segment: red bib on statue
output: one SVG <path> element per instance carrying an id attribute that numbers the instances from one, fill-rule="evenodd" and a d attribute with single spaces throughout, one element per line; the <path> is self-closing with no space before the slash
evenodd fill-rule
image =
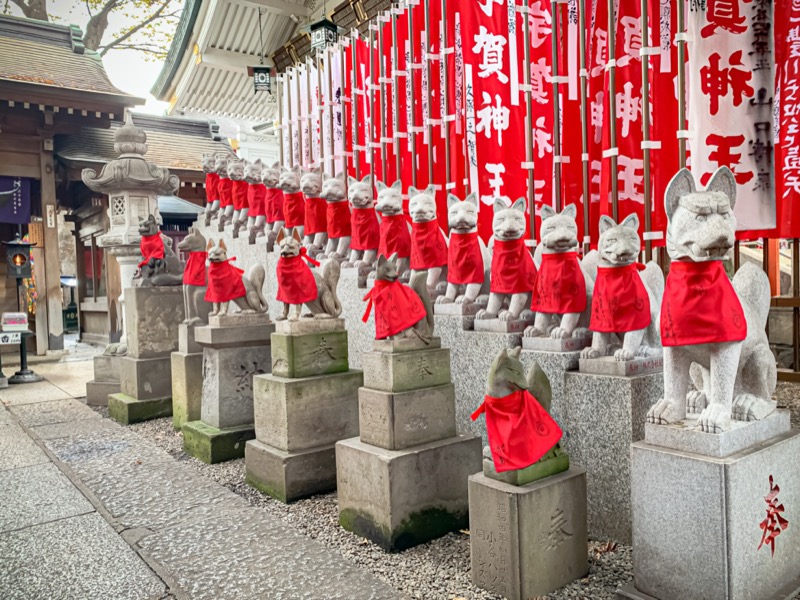
<path id="1" fill-rule="evenodd" d="M 206 263 L 207 253 L 198 251 L 196 252 L 190 252 L 183 274 L 183 285 L 206 286 Z"/>
<path id="2" fill-rule="evenodd" d="M 265 212 L 267 222 L 271 224 L 280 221 L 284 221 L 284 196 L 283 191 L 279 188 L 266 188 Z"/>
<path id="3" fill-rule="evenodd" d="M 535 287 L 537 275 L 536 268 L 531 255 L 525 246 L 524 239 L 503 241 L 496 240 L 493 247 L 490 288 L 491 292 L 501 294 L 514 294 L 531 292 Z"/>
<path id="4" fill-rule="evenodd" d="M 412 223 L 410 268 L 414 270 L 421 270 L 439 267 L 447 265 L 447 246 L 437 220 L 423 223 Z"/>
<path id="5" fill-rule="evenodd" d="M 740 341 L 745 339 L 747 332 L 747 322 L 738 296 L 726 274 L 721 261 L 716 260 L 704 262 L 676 261 L 671 263 L 663 297 L 660 323 L 663 346 L 677 346 Z"/>
<path id="6" fill-rule="evenodd" d="M 639 262 L 621 267 L 598 267 L 597 277 L 594 287 L 589 330 L 606 333 L 620 333 L 641 330 L 650 325 L 651 317 L 649 295 L 638 272 L 646 268 Z"/>
<path id="7" fill-rule="evenodd" d="M 205 296 L 205 302 L 219 303 L 226 302 L 245 296 L 246 292 L 242 279 L 244 271 L 230 264 L 236 258 L 231 258 L 223 262 L 211 262 L 208 268 L 208 285 Z"/>
<path id="8" fill-rule="evenodd" d="M 484 279 L 484 264 L 477 232 L 464 234 L 452 232 L 448 250 L 448 268 L 447 279 L 449 283 L 461 285 L 483 283 Z"/>
<path id="9" fill-rule="evenodd" d="M 248 184 L 248 196 L 247 203 L 249 207 L 248 216 L 253 217 L 266 215 L 266 208 L 265 203 L 267 191 L 265 184 Z"/>
<path id="10" fill-rule="evenodd" d="M 310 197 L 305 199 L 304 235 L 312 235 L 318 233 L 327 233 L 327 201 L 321 198 L 314 198 Z"/>
<path id="11" fill-rule="evenodd" d="M 353 208 L 351 215 L 351 230 L 352 234 L 350 248 L 356 250 L 374 250 L 379 248 L 380 244 L 380 225 L 378 221 L 377 214 L 374 208 Z"/>
<path id="12" fill-rule="evenodd" d="M 424 305 L 418 295 L 409 287 L 397 281 L 376 280 L 373 289 L 366 294 L 363 299 L 368 301 L 367 308 L 361 320 L 366 323 L 374 304 L 375 314 L 376 339 L 381 340 L 398 334 L 416 324 L 427 316 Z"/>
<path id="13" fill-rule="evenodd" d="M 327 232 L 329 238 L 338 238 L 351 236 L 351 216 L 348 202 L 346 200 L 337 202 L 327 202 Z"/>
<path id="14" fill-rule="evenodd" d="M 296 192 L 292 193 L 283 193 L 284 203 L 285 226 L 289 228 L 304 226 L 305 218 L 305 200 L 302 192 Z"/>
<path id="15" fill-rule="evenodd" d="M 211 202 L 218 199 L 218 186 L 220 178 L 217 173 L 207 173 L 205 179 L 205 189 L 207 202 Z"/>
<path id="16" fill-rule="evenodd" d="M 247 200 L 249 184 L 243 180 L 235 180 L 233 183 L 233 205 L 235 210 L 247 209 L 248 205 Z"/>
<path id="17" fill-rule="evenodd" d="M 411 237 L 409 233 L 406 219 L 404 215 L 398 214 L 399 215 L 386 216 L 382 217 L 380 225 L 380 234 L 379 253 L 388 258 L 393 254 L 397 253 L 398 258 L 409 258 L 411 251 Z"/>
<path id="18" fill-rule="evenodd" d="M 276 300 L 288 304 L 301 304 L 315 300 L 318 294 L 315 278 L 307 262 L 319 265 L 319 263 L 307 257 L 306 248 L 302 248 L 300 255 L 289 257 L 281 256 L 278 261 L 277 270 L 278 291 Z"/>
<path id="19" fill-rule="evenodd" d="M 542 261 L 539 269 L 534 293 L 531 306 L 531 311 L 552 314 L 580 313 L 584 311 L 587 305 L 585 281 L 577 254 L 573 252 L 542 254 Z"/>
<path id="20" fill-rule="evenodd" d="M 220 178 L 218 185 L 218 193 L 220 201 L 220 206 L 224 208 L 233 204 L 232 191 L 232 186 L 233 182 L 228 178 Z"/>
<path id="21" fill-rule="evenodd" d="M 165 254 L 164 245 L 159 232 L 155 234 L 141 237 L 140 245 L 140 249 L 143 259 L 137 266 L 141 267 L 145 265 L 152 259 L 164 259 Z"/>
<path id="22" fill-rule="evenodd" d="M 502 472 L 525 468 L 535 463 L 559 442 L 562 436 L 560 427 L 527 390 L 520 390 L 498 399 L 487 394 L 481 406 L 470 416 L 474 421 L 485 411 L 487 434 L 496 472 Z"/>

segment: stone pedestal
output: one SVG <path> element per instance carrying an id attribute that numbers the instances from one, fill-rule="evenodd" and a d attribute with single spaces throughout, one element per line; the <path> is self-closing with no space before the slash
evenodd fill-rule
<path id="1" fill-rule="evenodd" d="M 86 383 L 86 388 L 87 404 L 91 405 L 108 406 L 108 396 L 112 394 L 118 394 L 121 390 L 120 376 L 121 368 L 121 357 L 109 355 L 94 356 L 94 379 Z"/>
<path id="2" fill-rule="evenodd" d="M 360 437 L 336 443 L 337 481 L 340 525 L 374 542 L 388 551 L 401 550 L 430 540 L 467 525 L 468 506 L 467 477 L 481 469 L 481 438 L 456 434 L 454 389 L 450 381 L 450 352 L 435 338 L 430 346 L 424 347 L 416 340 L 386 341 L 376 342 L 372 351 L 363 354 L 364 387 L 359 390 L 359 413 Z"/>
<path id="3" fill-rule="evenodd" d="M 302 319 L 295 322 L 281 321 L 276 324 L 276 331 L 272 336 L 272 373 L 254 377 L 255 440 L 248 442 L 245 455 L 246 479 L 248 484 L 284 502 L 289 502 L 315 494 L 327 492 L 336 488 L 335 442 L 358 434 L 358 405 L 357 392 L 363 381 L 362 371 L 348 369 L 347 334 L 343 319 Z"/>
<path id="4" fill-rule="evenodd" d="M 588 484 L 588 511 L 589 533 L 595 539 L 612 539 L 630 545 L 632 516 L 630 489 L 630 444 L 644 438 L 644 426 L 648 409 L 663 396 L 663 375 L 659 373 L 632 377 L 594 375 L 577 372 L 567 372 L 564 376 L 565 383 L 562 407 L 563 420 L 558 422 L 566 432 L 562 444 L 573 463 L 586 469 Z"/>
<path id="5" fill-rule="evenodd" d="M 475 319 L 474 324 L 474 331 L 479 332 L 498 333 L 502 333 L 506 334 L 511 333 L 523 333 L 527 327 L 533 325 L 533 320 L 520 319 L 508 321 L 497 319 Z"/>
<path id="6" fill-rule="evenodd" d="M 512 600 L 524 600 L 543 596 L 588 573 L 586 494 L 586 474 L 581 468 L 571 467 L 568 471 L 522 486 L 517 486 L 492 479 L 480 472 L 469 477 L 469 520 L 472 580 L 475 585 Z"/>
<path id="7" fill-rule="evenodd" d="M 203 372 L 203 356 L 202 347 L 196 342 L 194 334 L 195 325 L 181 324 L 179 328 L 179 350 L 171 354 L 172 388 L 172 404 L 173 426 L 180 431 L 185 423 L 199 420 L 201 416 L 201 407 Z"/>
<path id="8" fill-rule="evenodd" d="M 455 303 L 438 303 L 434 305 L 434 315 L 453 316 L 462 316 L 460 317 L 474 316 L 480 309 L 485 308 L 485 304 L 474 303 L 463 304 Z"/>
<path id="9" fill-rule="evenodd" d="M 561 339 L 562 338 L 538 337 L 523 337 L 522 342 L 522 346 L 524 350 L 528 350 L 546 352 L 570 352 L 579 351 L 586 347 L 591 346 L 592 340 L 592 335 L 587 335 L 589 336 L 576 338 L 572 337 Z"/>
<path id="10" fill-rule="evenodd" d="M 628 376 L 643 375 L 651 373 L 662 373 L 663 369 L 663 356 L 660 355 L 651 357 L 637 357 L 628 361 L 618 361 L 612 356 L 608 356 L 591 359 L 587 359 L 581 358 L 579 362 L 579 372 L 584 373 L 601 375 L 620 376 Z"/>
<path id="11" fill-rule="evenodd" d="M 185 316 L 182 286 L 131 288 L 125 291 L 125 309 L 127 317 L 127 355 L 120 358 L 120 392 L 109 396 L 109 416 L 124 424 L 128 424 L 172 415 L 171 397 L 172 393 L 171 364 L 170 354 L 178 349 L 178 329 Z"/>
<path id="12" fill-rule="evenodd" d="M 721 434 L 710 434 L 686 429 L 686 424 L 647 427 L 644 441 L 632 444 L 632 472 L 634 585 L 620 592 L 619 597 L 694 600 L 728 600 L 792 598 L 800 585 L 800 527 L 800 462 L 800 432 L 790 430 L 787 411 L 780 411 L 766 424 L 747 423 Z M 772 541 L 764 540 L 764 533 L 775 528 L 779 533 Z M 785 529 L 780 524 L 779 517 L 789 524 Z"/>
<path id="13" fill-rule="evenodd" d="M 271 367 L 270 337 L 275 328 L 266 314 L 234 315 L 220 319 L 211 317 L 209 326 L 195 327 L 195 340 L 203 349 L 202 374 L 202 392 L 200 406 L 200 420 L 189 421 L 183 425 L 184 451 L 200 460 L 212 464 L 243 457 L 245 450 L 245 442 L 254 438 L 253 381 L 255 376 L 268 373 Z"/>

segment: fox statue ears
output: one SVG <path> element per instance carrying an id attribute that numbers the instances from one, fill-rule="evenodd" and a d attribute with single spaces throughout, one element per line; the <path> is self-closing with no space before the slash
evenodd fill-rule
<path id="1" fill-rule="evenodd" d="M 447 201 L 448 209 L 454 205 L 461 202 L 461 201 L 458 197 L 451 193 L 449 193 L 447 197 Z M 463 201 L 470 203 L 477 207 L 478 203 L 477 197 L 475 193 L 470 193 Z"/>
<path id="2" fill-rule="evenodd" d="M 419 190 L 413 186 L 409 186 L 408 191 L 408 195 L 409 199 L 415 196 L 420 194 L 424 194 L 434 196 L 436 191 L 435 185 L 432 184 L 427 186 L 424 190 Z M 393 189 L 398 182 L 395 182 L 396 183 L 392 185 Z"/>
<path id="3" fill-rule="evenodd" d="M 682 168 L 672 179 L 668 185 L 665 194 L 665 209 L 667 216 L 670 221 L 678 206 L 681 197 L 696 192 L 695 182 L 692 173 L 686 168 Z M 705 191 L 710 192 L 722 192 L 729 198 L 731 209 L 734 209 L 736 200 L 736 181 L 732 172 L 728 167 L 724 166 L 717 169 L 708 184 Z"/>
<path id="4" fill-rule="evenodd" d="M 376 180 L 376 188 L 378 192 L 380 192 L 386 189 L 390 188 L 398 191 L 402 191 L 402 181 L 400 180 L 395 181 L 391 186 L 388 186 L 380 180 Z"/>
<path id="5" fill-rule="evenodd" d="M 577 208 L 575 204 L 568 204 L 559 214 L 575 219 L 577 215 Z M 551 207 L 547 205 L 543 205 L 541 208 L 541 219 L 544 220 L 554 216 L 558 213 Z"/>
<path id="6" fill-rule="evenodd" d="M 280 243 L 284 239 L 290 236 L 294 239 L 299 243 L 301 243 L 302 239 L 299 234 L 298 230 L 295 228 L 291 228 L 291 233 L 285 228 L 281 228 L 278 233 L 276 239 L 276 243 Z"/>
<path id="7" fill-rule="evenodd" d="M 633 213 L 624 218 L 620 225 L 624 227 L 630 228 L 638 232 L 640 223 L 637 213 Z M 610 217 L 606 215 L 601 215 L 599 223 L 599 231 L 601 235 L 610 229 L 617 226 L 617 223 Z"/>
<path id="8" fill-rule="evenodd" d="M 508 206 L 507 201 L 504 197 L 498 197 L 494 199 L 493 210 L 495 214 L 503 210 L 509 209 L 516 210 L 520 212 L 524 213 L 526 209 L 526 199 L 521 197 L 512 203 L 510 207 Z"/>
<path id="9" fill-rule="evenodd" d="M 207 251 L 211 250 L 215 247 L 215 243 L 213 239 L 209 239 L 206 247 Z M 224 242 L 224 240 L 220 239 L 218 246 L 221 250 L 227 251 L 227 248 Z"/>

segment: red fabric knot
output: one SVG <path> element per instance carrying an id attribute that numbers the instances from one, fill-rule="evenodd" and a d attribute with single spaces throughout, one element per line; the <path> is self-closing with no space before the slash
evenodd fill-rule
<path id="1" fill-rule="evenodd" d="M 363 251 L 368 250 L 375 250 L 379 248 L 381 237 L 381 225 L 378 220 L 376 210 L 372 207 L 367 208 L 353 208 L 351 215 L 351 230 L 352 234 L 350 246 L 351 249 Z"/>
<path id="2" fill-rule="evenodd" d="M 218 262 L 216 261 L 210 262 L 208 269 L 208 285 L 205 296 L 205 301 L 209 302 L 218 303 L 227 302 L 242 297 L 246 296 L 246 290 L 242 280 L 243 270 L 229 263 L 237 259 L 233 257 L 224 261 Z"/>
<path id="3" fill-rule="evenodd" d="M 483 258 L 477 232 L 463 234 L 452 231 L 450 237 L 450 242 L 448 250 L 448 268 L 447 279 L 449 283 L 460 285 L 483 283 L 485 277 L 484 272 Z"/>
<path id="4" fill-rule="evenodd" d="M 411 237 L 408 229 L 408 225 L 404 215 L 399 214 L 397 215 L 383 216 L 380 223 L 380 230 L 379 253 L 388 258 L 393 254 L 397 252 L 398 258 L 409 258 L 411 251 Z"/>
<path id="5" fill-rule="evenodd" d="M 140 249 L 143 259 L 137 266 L 140 268 L 145 265 L 152 259 L 164 259 L 165 253 L 163 240 L 162 242 L 160 231 L 158 233 L 151 235 L 145 235 L 141 236 Z"/>
<path id="6" fill-rule="evenodd" d="M 542 261 L 539 269 L 531 305 L 531 311 L 552 314 L 580 313 L 584 311 L 587 305 L 586 290 L 586 285 L 577 252 L 564 252 L 542 254 Z"/>
<path id="7" fill-rule="evenodd" d="M 496 471 L 503 472 L 527 467 L 535 463 L 559 442 L 562 436 L 562 430 L 528 390 L 519 390 L 501 398 L 486 395 L 483 402 L 470 417 L 475 421 L 480 415 L 485 413 L 487 433 Z"/>
<path id="8" fill-rule="evenodd" d="M 351 237 L 351 215 L 348 201 L 345 200 L 336 202 L 328 202 L 326 219 L 327 221 L 327 231 L 329 239 L 347 237 Z"/>
<path id="9" fill-rule="evenodd" d="M 745 339 L 747 332 L 747 322 L 738 296 L 726 274 L 721 260 L 703 262 L 683 261 L 672 261 L 667 279 L 662 304 L 660 322 L 663 346 L 677 346 L 740 341 Z"/>
<path id="10" fill-rule="evenodd" d="M 284 202 L 283 207 L 285 218 L 285 226 L 289 228 L 304 226 L 305 214 L 305 203 L 303 193 L 298 191 L 293 193 L 283 193 Z"/>
<path id="11" fill-rule="evenodd" d="M 606 333 L 620 333 L 644 329 L 651 324 L 651 317 L 649 296 L 639 273 L 646 268 L 639 262 L 620 267 L 599 267 L 594 287 L 590 325 L 589 330 Z"/>
<path id="12" fill-rule="evenodd" d="M 304 225 L 304 235 L 313 235 L 317 233 L 327 233 L 327 201 L 322 198 L 316 197 L 306 197 L 305 202 Z"/>
<path id="13" fill-rule="evenodd" d="M 314 275 L 307 263 L 319 266 L 319 262 L 307 256 L 307 249 L 303 247 L 298 255 L 289 257 L 281 256 L 278 261 L 277 270 L 278 292 L 276 297 L 278 301 L 288 304 L 303 304 L 317 299 L 318 292 Z"/>
<path id="14" fill-rule="evenodd" d="M 412 223 L 410 267 L 414 270 L 421 270 L 445 266 L 447 262 L 447 245 L 437 220 L 421 223 Z"/>
<path id="15" fill-rule="evenodd" d="M 368 302 L 362 321 L 367 323 L 374 304 L 375 314 L 376 339 L 381 340 L 398 334 L 416 324 L 427 316 L 424 305 L 414 290 L 398 281 L 376 280 L 373 288 L 362 299 Z"/>
<path id="16" fill-rule="evenodd" d="M 536 284 L 537 272 L 532 256 L 525 246 L 524 238 L 513 240 L 495 240 L 493 250 L 491 270 L 490 291 L 499 294 L 511 294 L 532 292 Z"/>
<path id="17" fill-rule="evenodd" d="M 183 278 L 183 285 L 206 286 L 206 266 L 207 252 L 203 251 L 197 251 L 195 252 L 190 252 L 184 271 Z"/>

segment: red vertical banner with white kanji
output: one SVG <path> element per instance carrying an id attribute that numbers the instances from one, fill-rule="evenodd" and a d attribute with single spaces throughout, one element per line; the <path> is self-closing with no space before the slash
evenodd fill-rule
<path id="1" fill-rule="evenodd" d="M 353 129 L 354 88 L 353 81 L 355 74 L 352 67 L 353 61 L 352 62 L 353 41 L 351 37 L 346 37 L 339 40 L 343 47 L 342 80 L 343 144 L 343 151 L 346 167 L 346 174 L 351 177 L 356 177 L 353 146 L 354 142 Z"/>
<path id="2" fill-rule="evenodd" d="M 746 233 L 775 228 L 776 223 L 775 186 L 773 150 L 774 64 L 772 25 L 772 2 L 768 0 L 708 0 L 704 3 L 692 3 L 687 20 L 689 56 L 688 85 L 689 96 L 688 109 L 692 171 L 704 186 L 719 166 L 729 166 L 733 172 L 737 183 L 737 194 L 734 212 L 737 219 L 739 239 L 748 239 L 757 235 Z"/>
<path id="3" fill-rule="evenodd" d="M 411 15 L 413 23 L 413 40 L 411 40 L 412 66 L 415 96 L 413 99 L 414 119 L 413 133 L 415 142 L 416 162 L 413 167 L 416 173 L 417 188 L 422 189 L 429 184 L 425 122 L 429 117 L 429 107 L 430 107 L 427 76 L 425 65 L 426 50 L 425 45 L 425 6 L 423 0 L 412 0 L 409 4 L 413 5 Z M 407 185 L 403 191 L 405 196 L 407 192 Z"/>
<path id="4" fill-rule="evenodd" d="M 383 118 L 385 125 L 381 133 L 381 146 L 385 147 L 386 157 L 386 164 L 382 166 L 382 173 L 386 181 L 392 182 L 397 179 L 397 173 L 395 153 L 396 147 L 394 136 L 395 114 L 395 88 L 392 76 L 393 64 L 393 55 L 392 48 L 394 43 L 392 30 L 391 13 L 387 12 L 379 16 L 378 24 L 382 32 L 382 79 L 381 84 L 385 90 Z"/>
<path id="5" fill-rule="evenodd" d="M 586 53 L 587 59 L 587 94 L 588 148 L 590 205 L 589 215 L 590 221 L 588 233 L 595 244 L 599 235 L 598 226 L 601 210 L 601 175 L 603 163 L 609 160 L 602 157 L 606 147 L 603 142 L 604 132 L 608 132 L 607 88 L 605 75 L 608 58 L 608 3 L 604 0 L 597 0 L 594 12 L 586 17 L 589 30 Z"/>
<path id="6" fill-rule="evenodd" d="M 452 193 L 462 199 L 467 195 L 468 184 L 466 168 L 465 114 L 464 91 L 464 61 L 461 17 L 460 13 L 450 10 L 450 6 L 455 6 L 455 0 L 451 0 L 448 4 L 448 14 L 443 16 L 444 23 L 443 27 L 447 27 L 448 44 L 453 50 L 447 50 L 447 68 L 448 100 L 447 117 L 450 121 L 449 139 L 445 141 L 450 147 L 450 179 L 448 192 Z"/>
<path id="7" fill-rule="evenodd" d="M 370 65 L 369 46 L 367 42 L 359 37 L 355 40 L 354 47 L 356 55 L 356 71 L 354 79 L 355 85 L 352 101 L 357 102 L 357 125 L 355 133 L 354 153 L 358 152 L 358 159 L 361 178 L 370 173 L 369 154 L 371 112 L 370 93 L 368 87 L 370 83 Z"/>
<path id="8" fill-rule="evenodd" d="M 488 239 L 492 232 L 493 203 L 497 197 L 510 201 L 526 197 L 527 173 L 525 169 L 525 136 L 521 135 L 524 125 L 524 104 L 519 93 L 520 76 L 517 39 L 516 8 L 514 0 L 487 0 L 483 2 L 459 3 L 464 60 L 464 77 L 466 108 L 466 122 L 470 188 L 479 194 L 479 233 L 483 239 Z"/>
<path id="9" fill-rule="evenodd" d="M 779 109 L 777 114 L 779 129 L 778 142 L 775 147 L 778 222 L 780 226 L 780 237 L 799 238 L 800 234 L 800 0 L 792 0 L 775 4 L 775 36 L 776 80 L 779 91 Z"/>

